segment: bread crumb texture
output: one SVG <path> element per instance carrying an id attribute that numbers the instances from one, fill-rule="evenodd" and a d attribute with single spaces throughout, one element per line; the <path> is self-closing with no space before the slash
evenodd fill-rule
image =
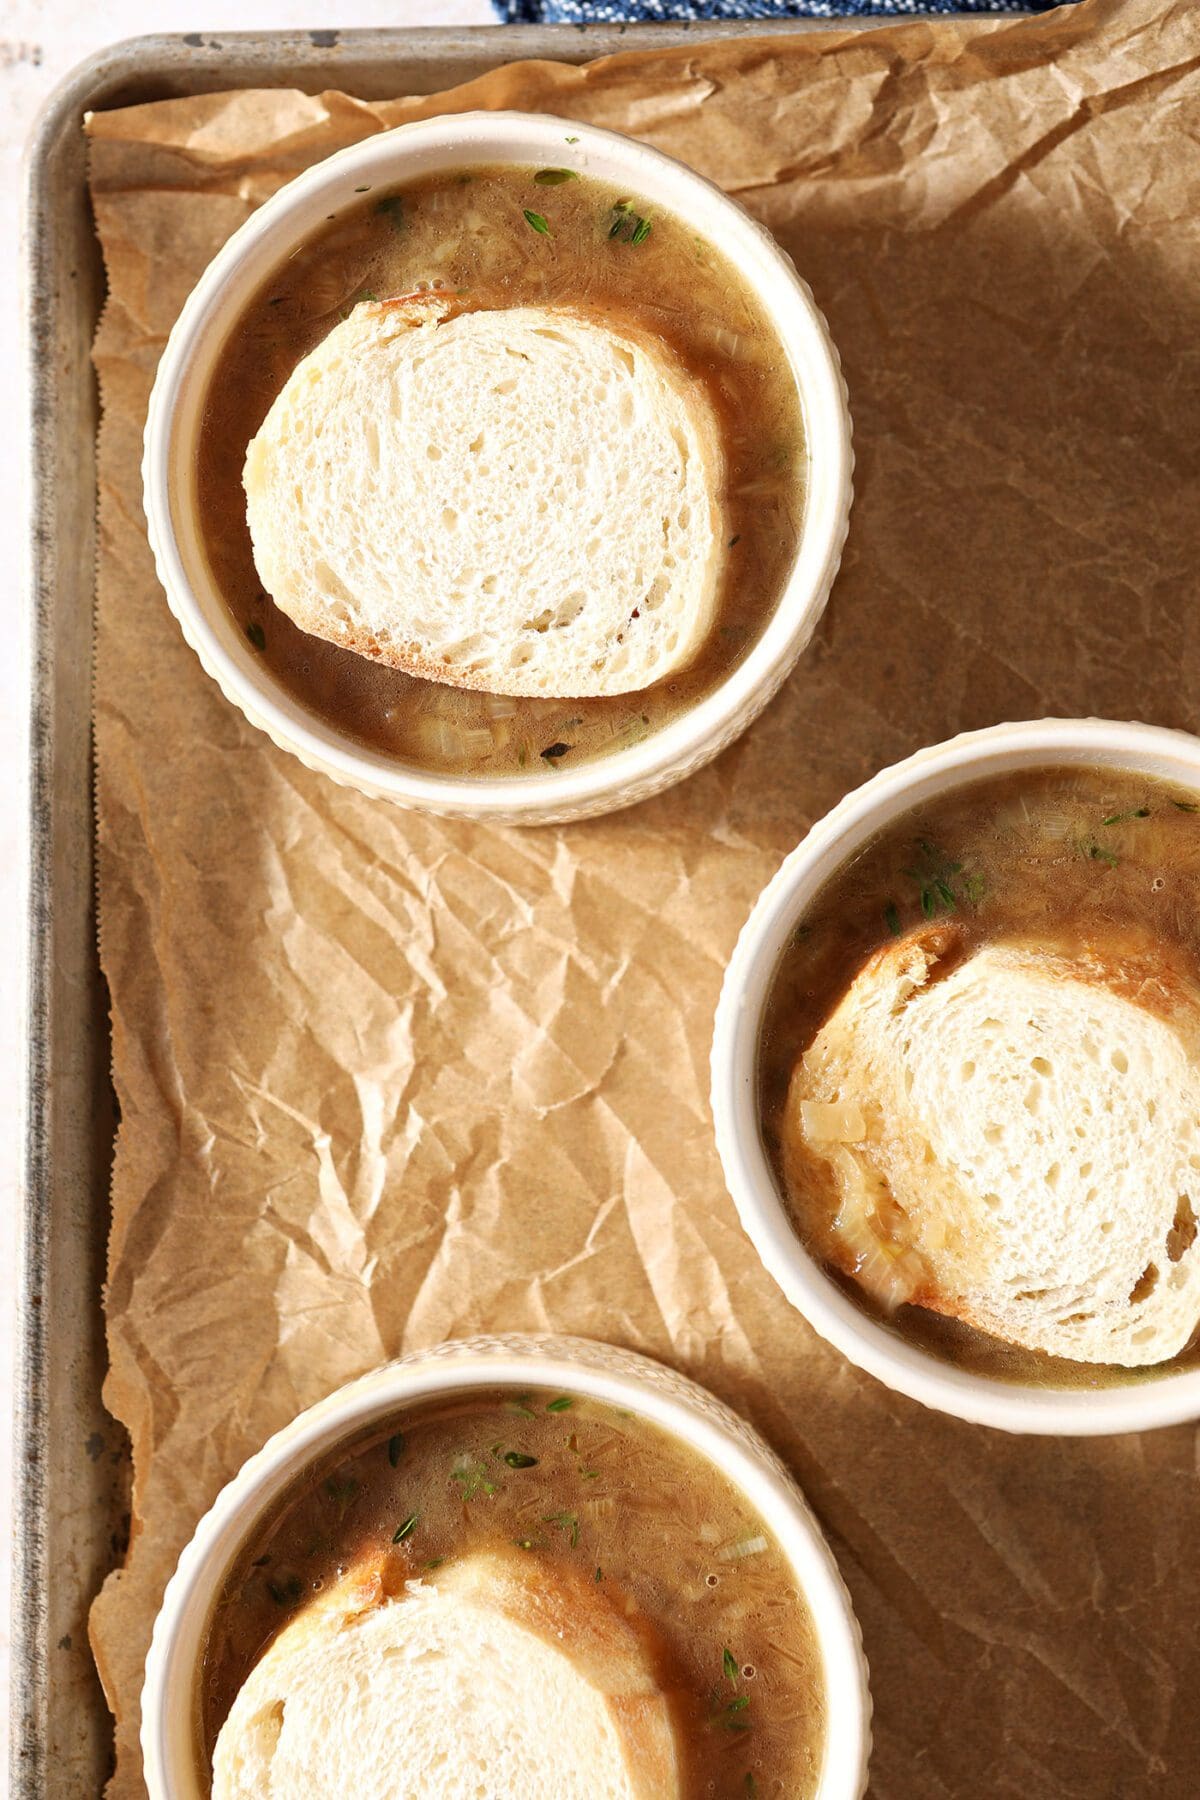
<path id="1" fill-rule="evenodd" d="M 1168 1360 L 1190 1345 L 1200 1318 L 1200 995 L 1189 976 L 1152 945 L 1118 957 L 1084 945 L 1058 955 L 1028 944 L 992 942 L 964 956 L 952 929 L 919 932 L 876 953 L 862 969 L 793 1072 L 787 1106 L 784 1172 L 819 1253 L 890 1305 L 913 1299 L 1019 1346 L 1085 1362 L 1137 1366 Z"/>
<path id="2" fill-rule="evenodd" d="M 395 668 L 436 681 L 517 696 L 576 697 L 616 694 L 644 689 L 694 659 L 713 623 L 723 547 L 720 506 L 722 461 L 716 417 L 704 389 L 651 334 L 550 307 L 464 311 L 425 296 L 359 304 L 294 370 L 248 448 L 244 472 L 248 521 L 258 574 L 271 597 L 302 629 Z"/>
<path id="3" fill-rule="evenodd" d="M 312 1800 L 315 1795 L 352 1795 L 359 1800 L 628 1800 L 678 1800 L 681 1788 L 674 1724 L 637 1630 L 605 1596 L 572 1575 L 548 1570 L 531 1556 L 494 1551 L 470 1554 L 390 1599 L 356 1575 L 294 1618 L 275 1639 L 243 1685 L 216 1742 L 212 1791 L 214 1800 Z"/>

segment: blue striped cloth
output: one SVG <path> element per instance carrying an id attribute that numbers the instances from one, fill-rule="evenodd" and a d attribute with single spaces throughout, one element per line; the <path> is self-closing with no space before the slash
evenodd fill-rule
<path id="1" fill-rule="evenodd" d="M 803 17 L 825 19 L 868 16 L 887 17 L 935 13 L 1013 14 L 1046 12 L 1061 0 L 492 0 L 503 21 L 513 23 L 563 23 L 579 26 L 587 24 L 648 23 L 750 19 L 772 21 Z"/>

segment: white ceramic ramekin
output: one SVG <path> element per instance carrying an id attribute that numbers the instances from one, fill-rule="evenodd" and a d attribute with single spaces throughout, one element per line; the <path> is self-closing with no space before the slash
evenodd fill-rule
<path id="1" fill-rule="evenodd" d="M 870 1744 L 868 1672 L 852 1604 L 819 1527 L 783 1464 L 746 1422 L 697 1384 L 643 1356 L 588 1339 L 514 1336 L 466 1339 L 398 1360 L 340 1390 L 275 1435 L 223 1490 L 184 1551 L 165 1593 L 147 1661 L 140 1732 L 149 1800 L 199 1800 L 206 1793 L 197 1776 L 193 1724 L 198 1662 L 210 1613 L 226 1573 L 263 1514 L 300 1471 L 333 1447 L 414 1402 L 471 1388 L 548 1386 L 600 1399 L 652 1421 L 714 1464 L 747 1496 L 788 1558 L 811 1610 L 822 1655 L 827 1715 L 826 1742 L 817 1800 L 858 1800 L 865 1791 Z"/>
<path id="2" fill-rule="evenodd" d="M 807 1252 L 793 1229 L 762 1143 L 756 1096 L 756 1070 L 762 1017 L 776 966 L 795 926 L 821 887 L 861 845 L 903 813 L 965 783 L 1027 769 L 1076 764 L 1141 772 L 1200 791 L 1200 740 L 1186 733 L 1138 724 L 1091 720 L 1049 720 L 1004 724 L 965 734 L 921 752 L 873 777 L 818 822 L 765 888 L 741 934 L 726 974 L 716 1018 L 712 1058 L 712 1099 L 718 1147 L 729 1189 L 744 1225 L 765 1265 L 790 1300 L 818 1332 L 853 1362 L 897 1391 L 956 1417 L 1017 1432 L 1094 1436 L 1172 1424 L 1200 1417 L 1200 1368 L 1183 1369 L 1120 1386 L 1079 1388 L 1006 1382 L 960 1368 L 913 1345 L 868 1317 Z"/>
<path id="3" fill-rule="evenodd" d="M 174 327 L 159 366 L 146 424 L 143 472 L 146 516 L 160 580 L 187 639 L 227 697 L 278 744 L 310 767 L 369 795 L 436 812 L 516 823 L 552 822 L 598 814 L 650 796 L 686 776 L 725 748 L 772 698 L 810 639 L 838 568 L 847 527 L 852 471 L 849 412 L 838 358 L 811 292 L 771 236 L 720 190 L 674 159 L 623 136 L 557 117 L 477 111 L 406 125 L 339 152 L 283 187 L 234 234 L 203 275 Z M 356 203 L 356 188 L 393 185 L 440 170 L 502 163 L 565 166 L 624 189 L 681 218 L 727 255 L 762 302 L 781 336 L 802 398 L 808 453 L 808 492 L 794 566 L 774 616 L 750 654 L 707 699 L 641 743 L 573 769 L 493 779 L 436 775 L 356 744 L 302 708 L 271 675 L 228 613 L 207 569 L 194 501 L 194 454 L 205 386 L 230 331 L 267 276 L 331 214 Z"/>

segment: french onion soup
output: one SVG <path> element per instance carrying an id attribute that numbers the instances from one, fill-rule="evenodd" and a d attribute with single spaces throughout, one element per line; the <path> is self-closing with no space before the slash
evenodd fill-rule
<path id="1" fill-rule="evenodd" d="M 195 491 L 211 573 L 236 622 L 272 673 L 303 708 L 364 746 L 433 772 L 467 775 L 545 774 L 637 743 L 710 695 L 748 653 L 777 606 L 794 560 L 804 505 L 806 452 L 800 396 L 782 344 L 758 300 L 721 251 L 668 214 L 565 168 L 500 167 L 442 173 L 384 193 L 368 189 L 273 274 L 233 329 L 206 394 Z M 382 355 L 391 359 L 384 436 L 365 394 Z M 458 380 L 483 382 L 484 412 L 457 393 Z M 498 616 L 516 595 L 522 606 L 516 634 Z M 351 529 L 369 495 L 369 529 Z"/>
<path id="2" fill-rule="evenodd" d="M 973 1370 L 1005 1379 L 1087 1385 L 1135 1378 L 1196 1355 L 1200 1298 L 1200 804 L 1192 794 L 1135 773 L 1072 766 L 1016 773 L 961 787 L 893 821 L 828 879 L 803 915 L 772 979 L 759 1052 L 759 1099 L 764 1143 L 799 1237 L 854 1299 L 909 1340 Z"/>
<path id="3" fill-rule="evenodd" d="M 626 1795 L 628 1800 L 746 1800 L 747 1796 L 813 1797 L 822 1764 L 824 1699 L 815 1630 L 791 1566 L 747 1501 L 714 1466 L 649 1422 L 592 1399 L 546 1389 L 517 1394 L 508 1388 L 417 1405 L 307 1471 L 261 1521 L 226 1581 L 209 1622 L 197 1707 L 198 1761 L 217 1800 L 257 1787 L 270 1793 L 393 1792 L 375 1780 L 375 1713 L 386 1712 L 381 1758 L 404 1756 L 412 1794 Z"/>

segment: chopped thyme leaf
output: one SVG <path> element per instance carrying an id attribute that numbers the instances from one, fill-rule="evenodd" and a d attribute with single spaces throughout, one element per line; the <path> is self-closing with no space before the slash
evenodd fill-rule
<path id="1" fill-rule="evenodd" d="M 1171 804 L 1178 810 L 1185 812 L 1194 813 L 1200 810 L 1200 803 L 1188 801 L 1183 801 L 1173 798 Z"/>
<path id="2" fill-rule="evenodd" d="M 528 1418 L 534 1418 L 536 1415 L 531 1403 L 532 1395 L 528 1393 L 523 1393 L 507 1403 L 507 1410 Z"/>
<path id="3" fill-rule="evenodd" d="M 440 1556 L 428 1560 L 423 1565 L 425 1569 L 431 1571 L 435 1570 L 443 1565 L 446 1559 Z"/>
<path id="4" fill-rule="evenodd" d="M 292 1575 L 282 1582 L 268 1581 L 266 1585 L 270 1597 L 278 1606 L 292 1605 L 300 1599 L 302 1591 L 302 1583 L 298 1576 Z"/>
<path id="5" fill-rule="evenodd" d="M 555 1514 L 543 1516 L 542 1522 L 555 1524 L 569 1539 L 570 1547 L 574 1548 L 578 1545 L 580 1529 L 578 1517 L 573 1513 L 563 1511 Z"/>
<path id="6" fill-rule="evenodd" d="M 756 1781 L 752 1772 L 747 1772 L 745 1776 L 744 1785 L 744 1790 L 748 1800 L 757 1800 L 758 1790 Z"/>
<path id="7" fill-rule="evenodd" d="M 533 178 L 536 184 L 548 186 L 557 186 L 573 179 L 579 179 L 577 172 L 571 169 L 559 168 L 547 168 L 538 171 Z"/>
<path id="8" fill-rule="evenodd" d="M 749 1707 L 749 1696 L 742 1695 L 729 1702 L 726 1709 L 727 1713 L 734 1713 Z"/>
<path id="9" fill-rule="evenodd" d="M 1119 858 L 1113 852 L 1093 841 L 1086 848 L 1086 853 L 1090 859 L 1103 862 L 1110 867 L 1118 866 Z"/>
<path id="10" fill-rule="evenodd" d="M 396 231 L 404 229 L 404 203 L 402 195 L 392 195 L 379 200 L 374 209 L 376 214 L 386 217 Z"/>
<path id="11" fill-rule="evenodd" d="M 360 294 L 356 303 L 378 303 L 378 297 L 373 291 L 364 289 Z"/>
<path id="12" fill-rule="evenodd" d="M 399 1544 L 412 1535 L 418 1523 L 420 1516 L 420 1512 L 414 1512 L 406 1517 L 398 1527 L 393 1535 L 392 1544 Z"/>
<path id="13" fill-rule="evenodd" d="M 370 184 L 366 184 L 355 188 L 354 192 L 360 194 L 370 191 Z"/>
<path id="14" fill-rule="evenodd" d="M 603 1579 L 601 1566 L 597 1566 L 595 1570 L 594 1581 L 598 1583 Z"/>
<path id="15" fill-rule="evenodd" d="M 1113 814 L 1101 820 L 1102 826 L 1112 826 L 1129 820 L 1143 818 L 1149 816 L 1150 809 L 1144 806 L 1122 813 Z"/>
<path id="16" fill-rule="evenodd" d="M 738 1661 L 729 1648 L 723 1648 L 722 1664 L 724 1674 L 731 1684 L 736 1686 L 739 1670 Z"/>
<path id="17" fill-rule="evenodd" d="M 358 1493 L 359 1483 L 355 1478 L 334 1475 L 327 1478 L 324 1483 L 324 1490 L 330 1498 L 339 1503 L 346 1503 Z"/>
<path id="18" fill-rule="evenodd" d="M 491 1498 L 496 1492 L 496 1484 L 489 1479 L 486 1468 L 464 1456 L 451 1471 L 451 1478 L 459 1485 L 461 1497 L 464 1502 L 472 1500 L 480 1494 Z"/>
<path id="19" fill-rule="evenodd" d="M 901 925 L 898 910 L 894 902 L 889 902 L 885 909 L 884 916 L 889 931 L 892 936 L 897 937 L 901 935 Z"/>
<path id="20" fill-rule="evenodd" d="M 268 305 L 275 306 L 282 304 L 284 302 L 285 296 L 278 296 L 270 299 Z"/>
<path id="21" fill-rule="evenodd" d="M 963 883 L 964 896 L 969 904 L 977 907 L 986 892 L 986 879 L 980 872 L 974 872 L 966 877 Z"/>
<path id="22" fill-rule="evenodd" d="M 569 144 L 576 144 L 579 140 L 578 136 L 566 136 L 565 141 Z"/>
<path id="23" fill-rule="evenodd" d="M 406 1439 L 403 1432 L 397 1432 L 388 1439 L 387 1446 L 387 1452 L 389 1464 L 393 1468 L 397 1467 L 406 1447 Z"/>
<path id="24" fill-rule="evenodd" d="M 591 1480 L 599 1478 L 600 1470 L 590 1468 L 581 1470 L 580 1473 L 582 1479 Z"/>
<path id="25" fill-rule="evenodd" d="M 931 889 L 927 888 L 922 891 L 921 899 L 922 911 L 926 918 L 932 918 L 936 909 L 936 899 Z"/>
<path id="26" fill-rule="evenodd" d="M 952 911 L 956 909 L 957 904 L 953 893 L 947 883 L 939 878 L 934 884 L 937 893 L 948 910 Z"/>
<path id="27" fill-rule="evenodd" d="M 563 742 L 558 741 L 543 749 L 540 753 L 541 759 L 553 762 L 566 755 L 573 746 Z"/>
<path id="28" fill-rule="evenodd" d="M 544 216 L 528 209 L 523 209 L 523 216 L 530 227 L 539 234 L 548 237 L 552 236 L 550 227 Z"/>
<path id="29" fill-rule="evenodd" d="M 634 245 L 642 244 L 649 235 L 653 225 L 650 219 L 634 212 L 630 200 L 621 200 L 614 203 L 611 210 L 613 216 L 607 233 L 609 240 L 618 240 Z"/>
<path id="30" fill-rule="evenodd" d="M 728 540 L 728 547 L 731 548 L 735 546 L 740 540 L 741 533 L 735 535 Z"/>
<path id="31" fill-rule="evenodd" d="M 264 629 L 258 621 L 252 621 L 245 626 L 245 635 L 255 649 L 260 652 L 265 651 L 266 641 Z"/>
<path id="32" fill-rule="evenodd" d="M 505 1453 L 502 1460 L 510 1469 L 519 1470 L 537 1466 L 538 1459 L 523 1452 L 511 1450 Z"/>
<path id="33" fill-rule="evenodd" d="M 546 1411 L 550 1413 L 560 1413 L 570 1409 L 573 1404 L 572 1398 L 565 1396 L 560 1396 L 547 1404 Z"/>

